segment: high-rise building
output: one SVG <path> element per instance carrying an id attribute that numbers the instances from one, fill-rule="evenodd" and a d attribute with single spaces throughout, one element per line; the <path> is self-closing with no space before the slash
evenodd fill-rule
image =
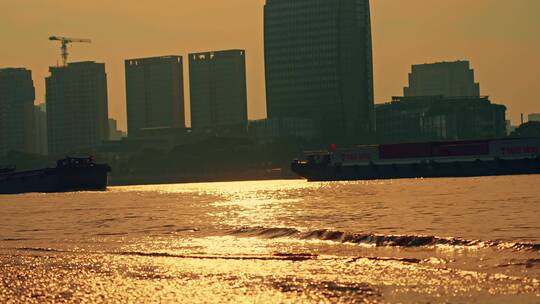
<path id="1" fill-rule="evenodd" d="M 267 0 L 264 11 L 265 61 L 268 118 L 295 117 L 313 119 L 317 136 L 323 142 L 341 142 L 356 143 L 369 141 L 374 129 L 372 44 L 369 0 Z"/>
<path id="2" fill-rule="evenodd" d="M 185 123 L 183 70 L 183 62 L 181 56 L 164 56 L 160 57 L 156 57 L 125 60 L 127 108 L 128 137 L 136 136 L 141 129 L 166 127 L 171 128 L 185 128 Z"/>
<path id="3" fill-rule="evenodd" d="M 54 155 L 68 153 L 88 153 L 108 138 L 108 109 L 107 78 L 105 70 L 105 64 L 92 62 L 81 62 L 77 63 L 71 63 L 64 67 L 50 67 L 51 75 L 46 78 L 46 95 L 48 142 L 49 154 Z"/>
<path id="4" fill-rule="evenodd" d="M 404 97 L 419 96 L 434 96 L 439 95 L 451 97 L 461 96 L 459 97 L 471 96 L 480 97 L 480 88 L 479 84 L 475 82 L 474 70 L 470 68 L 470 61 L 456 61 L 454 62 L 443 62 L 415 65 L 412 66 L 412 71 L 409 75 L 409 86 L 404 88 Z"/>
<path id="5" fill-rule="evenodd" d="M 247 100 L 245 50 L 227 50 L 221 51 L 189 54 L 190 93 L 191 105 L 191 125 L 194 130 L 211 130 L 218 131 L 234 129 L 239 131 L 247 129 Z"/>
<path id="6" fill-rule="evenodd" d="M 48 155 L 47 127 L 47 123 L 46 104 L 42 103 L 34 106 L 34 124 L 35 128 L 34 133 L 34 137 L 35 153 L 42 155 Z"/>
<path id="7" fill-rule="evenodd" d="M 0 156 L 3 156 L 11 151 L 28 152 L 33 152 L 33 135 L 34 125 L 33 116 L 35 93 L 31 71 L 23 68 L 6 68 L 0 70 Z"/>

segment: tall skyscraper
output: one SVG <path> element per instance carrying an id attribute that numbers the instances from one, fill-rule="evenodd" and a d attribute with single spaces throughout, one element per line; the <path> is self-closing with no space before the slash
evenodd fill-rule
<path id="1" fill-rule="evenodd" d="M 137 136 L 140 129 L 161 127 L 180 128 L 185 128 L 184 94 L 183 75 L 183 62 L 181 56 L 165 56 L 159 57 L 132 59 L 125 60 L 126 85 L 127 105 L 128 131 L 128 136 Z"/>
<path id="2" fill-rule="evenodd" d="M 268 118 L 292 117 L 307 118 L 314 120 L 319 140 L 329 142 L 342 142 L 355 143 L 367 141 L 373 135 L 374 125 L 373 98 L 373 72 L 370 9 L 369 0 L 267 0 L 264 13 L 265 57 Z"/>
<path id="3" fill-rule="evenodd" d="M 33 152 L 33 146 L 34 119 L 33 115 L 35 94 L 31 71 L 23 68 L 7 68 L 5 69 L 0 69 L 0 156 L 3 156 L 11 151 L 28 152 Z"/>
<path id="4" fill-rule="evenodd" d="M 409 86 L 404 88 L 404 97 L 421 96 L 433 96 L 440 95 L 450 97 L 480 97 L 480 87 L 478 83 L 475 83 L 474 70 L 470 68 L 470 61 L 457 61 L 453 62 L 441 62 L 428 64 L 412 65 L 412 71 L 409 75 Z"/>
<path id="5" fill-rule="evenodd" d="M 247 130 L 247 98 L 245 54 L 245 50 L 228 50 L 222 51 L 189 54 L 190 91 L 191 105 L 191 122 L 193 130 L 203 130 L 207 129 L 218 130 L 225 128 L 235 128 L 239 130 Z"/>
<path id="6" fill-rule="evenodd" d="M 49 154 L 53 155 L 76 152 L 87 153 L 104 141 L 108 139 L 108 109 L 107 78 L 104 64 L 92 62 L 69 63 L 66 67 L 50 67 L 51 75 L 46 78 L 46 99 Z"/>

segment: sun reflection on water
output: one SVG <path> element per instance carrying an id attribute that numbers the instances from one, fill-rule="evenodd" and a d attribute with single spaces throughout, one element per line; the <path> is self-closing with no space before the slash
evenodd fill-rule
<path id="1" fill-rule="evenodd" d="M 145 193 L 150 192 L 162 194 L 188 194 L 213 197 L 212 206 L 217 207 L 210 215 L 216 217 L 220 224 L 233 227 L 254 226 L 266 226 L 273 227 L 285 225 L 283 221 L 278 219 L 279 215 L 286 214 L 291 205 L 301 202 L 302 198 L 289 198 L 290 193 L 313 190 L 325 186 L 321 183 L 311 183 L 301 180 L 281 180 L 277 181 L 253 181 L 218 183 L 179 184 L 171 185 L 154 185 L 119 187 L 112 188 L 112 191 Z"/>
<path id="2" fill-rule="evenodd" d="M 147 192 L 170 193 L 199 193 L 209 195 L 221 195 L 225 196 L 235 194 L 264 191 L 280 192 L 293 189 L 301 189 L 316 188 L 320 187 L 321 183 L 309 183 L 304 180 L 274 180 L 272 181 L 250 181 L 228 182 L 204 183 L 173 184 L 155 185 L 121 186 L 123 187 L 110 187 L 111 191 L 128 192 Z"/>

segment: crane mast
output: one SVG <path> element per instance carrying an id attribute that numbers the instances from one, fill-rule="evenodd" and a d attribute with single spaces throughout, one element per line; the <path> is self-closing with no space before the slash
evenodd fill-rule
<path id="1" fill-rule="evenodd" d="M 61 43 L 61 53 L 62 61 L 64 68 L 67 64 L 69 52 L 68 54 L 68 44 L 73 43 L 91 43 L 91 39 L 72 38 L 56 36 L 50 36 L 49 39 L 51 41 L 60 41 Z"/>

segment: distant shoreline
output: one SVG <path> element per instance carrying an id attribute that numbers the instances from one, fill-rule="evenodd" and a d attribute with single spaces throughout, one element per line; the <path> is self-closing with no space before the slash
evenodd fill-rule
<path id="1" fill-rule="evenodd" d="M 109 186 L 128 186 L 145 185 L 168 184 L 206 183 L 217 182 L 232 182 L 251 181 L 274 180 L 302 180 L 304 178 L 291 174 L 282 174 L 281 172 L 278 174 L 269 173 L 265 174 L 230 175 L 198 176 L 157 176 L 135 177 L 121 177 L 113 176 L 109 177 Z"/>

